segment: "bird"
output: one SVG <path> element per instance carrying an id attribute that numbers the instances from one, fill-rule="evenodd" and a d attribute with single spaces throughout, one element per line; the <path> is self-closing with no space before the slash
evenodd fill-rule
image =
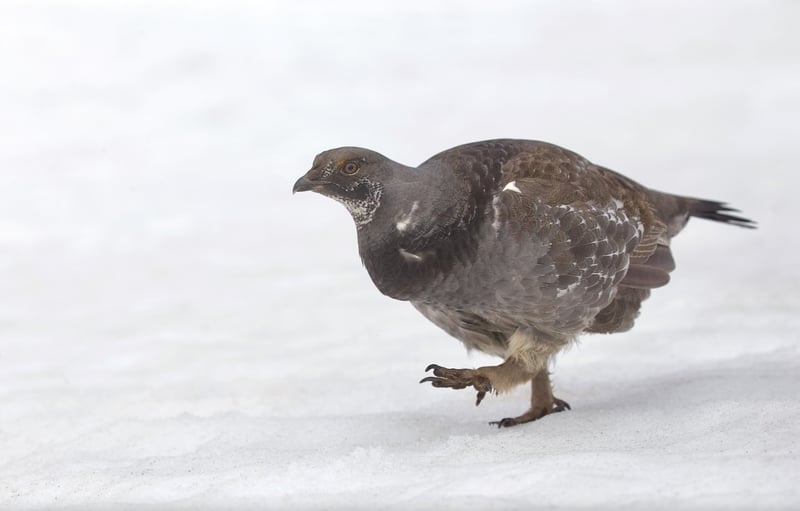
<path id="1" fill-rule="evenodd" d="M 421 382 L 439 388 L 474 389 L 478 406 L 487 394 L 502 394 L 524 384 L 531 384 L 530 407 L 522 414 L 489 423 L 501 427 L 512 427 L 572 408 L 553 394 L 549 371 L 555 355 L 586 333 L 620 333 L 632 328 L 641 306 L 652 290 L 666 285 L 675 266 L 669 241 L 694 217 L 752 229 L 757 224 L 724 202 L 681 196 L 653 190 L 560 146 L 540 141 L 516 139 L 495 139 L 461 145 L 438 153 L 415 167 L 400 164 L 370 149 L 345 146 L 318 153 L 309 171 L 295 182 L 292 192 L 313 191 L 343 204 L 356 224 L 359 255 L 377 290 L 392 298 L 409 302 L 425 317 L 468 348 L 503 358 L 502 363 L 474 368 L 450 368 L 430 363 Z"/>

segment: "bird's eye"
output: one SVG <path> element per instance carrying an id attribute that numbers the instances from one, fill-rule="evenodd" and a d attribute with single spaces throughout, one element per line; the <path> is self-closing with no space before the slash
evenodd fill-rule
<path id="1" fill-rule="evenodd" d="M 357 173 L 359 169 L 359 165 L 355 162 L 347 162 L 342 168 L 341 170 L 343 174 L 348 175 L 353 175 Z"/>

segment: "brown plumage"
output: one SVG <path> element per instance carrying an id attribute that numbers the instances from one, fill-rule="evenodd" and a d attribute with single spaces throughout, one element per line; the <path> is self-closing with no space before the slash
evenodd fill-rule
<path id="1" fill-rule="evenodd" d="M 312 169 L 295 184 L 294 191 L 313 190 L 344 203 L 356 222 L 360 255 L 374 283 L 383 294 L 412 303 L 424 316 L 472 349 L 504 357 L 503 364 L 472 369 L 450 369 L 432 364 L 433 375 L 422 379 L 437 387 L 477 389 L 477 404 L 490 392 L 504 392 L 522 383 L 532 382 L 531 408 L 524 414 L 495 422 L 499 426 L 513 426 L 570 407 L 553 396 L 546 367 L 553 356 L 583 332 L 608 333 L 629 330 L 650 290 L 665 285 L 675 265 L 668 243 L 693 216 L 752 228 L 753 222 L 730 213 L 736 211 L 718 202 L 682 197 L 651 190 L 613 171 L 595 165 L 575 153 L 548 143 L 522 140 L 493 140 L 460 146 L 438 154 L 416 168 L 403 166 L 367 149 L 341 148 L 324 152 L 316 158 Z"/>

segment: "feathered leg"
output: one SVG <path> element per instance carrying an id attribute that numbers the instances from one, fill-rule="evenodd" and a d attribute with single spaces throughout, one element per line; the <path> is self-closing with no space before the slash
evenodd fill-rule
<path id="1" fill-rule="evenodd" d="M 474 369 L 452 369 L 443 367 L 436 364 L 430 364 L 425 371 L 433 370 L 433 376 L 424 377 L 419 383 L 431 382 L 434 387 L 443 388 L 461 389 L 472 386 L 477 390 L 476 407 L 480 403 L 488 392 L 502 393 L 532 379 L 534 374 L 523 362 L 515 358 L 508 358 L 503 363 L 496 366 L 485 366 Z"/>
<path id="2" fill-rule="evenodd" d="M 524 414 L 515 418 L 507 418 L 491 423 L 503 428 L 532 421 L 551 413 L 569 409 L 569 404 L 553 396 L 546 363 L 568 342 L 564 340 L 543 339 L 527 329 L 518 329 L 507 341 L 507 356 L 504 362 L 496 366 L 486 366 L 475 369 L 450 369 L 434 364 L 427 366 L 426 371 L 433 370 L 433 375 L 422 379 L 420 383 L 430 382 L 434 387 L 458 389 L 473 387 L 477 390 L 476 406 L 480 403 L 488 392 L 502 393 L 506 392 L 523 383 L 532 382 L 533 388 L 530 409 Z"/>

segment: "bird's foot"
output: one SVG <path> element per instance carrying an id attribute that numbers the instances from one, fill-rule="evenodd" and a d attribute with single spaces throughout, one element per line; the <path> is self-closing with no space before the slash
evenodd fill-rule
<path id="1" fill-rule="evenodd" d="M 565 411 L 572 409 L 566 401 L 553 397 L 552 403 L 548 405 L 538 406 L 533 407 L 521 416 L 510 418 L 504 418 L 498 421 L 489 422 L 490 425 L 495 425 L 499 428 L 510 427 L 540 419 L 549 414 Z"/>
<path id="2" fill-rule="evenodd" d="M 476 407 L 482 401 L 486 394 L 493 391 L 493 387 L 489 378 L 475 369 L 455 369 L 445 368 L 435 364 L 430 364 L 425 370 L 425 372 L 432 370 L 434 375 L 423 378 L 419 383 L 431 382 L 434 387 L 458 389 L 462 389 L 471 386 L 477 390 Z"/>

